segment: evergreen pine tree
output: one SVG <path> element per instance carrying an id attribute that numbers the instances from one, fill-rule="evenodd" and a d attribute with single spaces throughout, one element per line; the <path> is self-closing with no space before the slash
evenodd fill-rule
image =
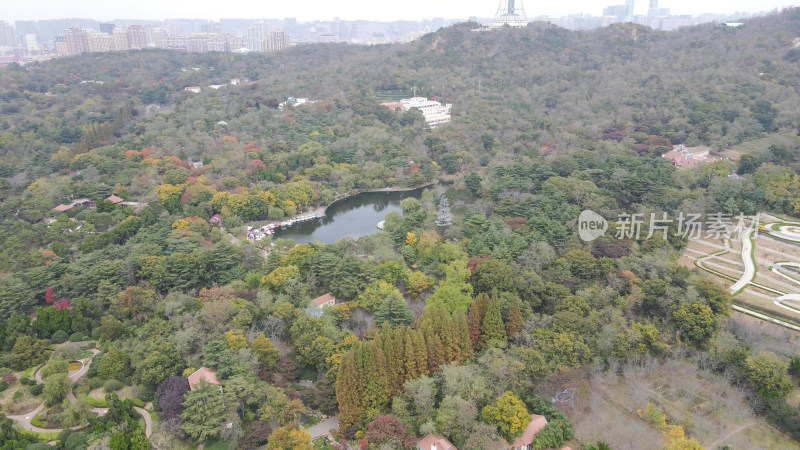
<path id="1" fill-rule="evenodd" d="M 481 293 L 475 298 L 470 306 L 469 313 L 468 324 L 469 334 L 474 350 L 477 350 L 481 335 L 482 324 L 488 308 L 489 298 L 485 293 Z"/>
<path id="2" fill-rule="evenodd" d="M 500 301 L 496 291 L 493 294 L 488 306 L 481 329 L 481 333 L 480 348 L 485 348 L 489 346 L 501 344 L 506 341 L 506 330 L 502 319 L 502 315 L 500 305 Z"/>
<path id="3" fill-rule="evenodd" d="M 519 300 L 515 297 L 509 309 L 508 318 L 506 324 L 506 329 L 508 337 L 510 338 L 514 337 L 518 333 L 522 326 L 522 316 L 519 304 Z"/>
<path id="4" fill-rule="evenodd" d="M 449 202 L 446 196 L 442 195 L 438 207 L 437 218 L 435 222 L 437 226 L 442 227 L 452 225 L 452 217 L 450 211 L 450 207 Z"/>
<path id="5" fill-rule="evenodd" d="M 388 323 L 393 326 L 400 325 L 410 325 L 414 317 L 413 313 L 408 307 L 404 299 L 397 294 L 386 297 L 380 305 L 375 315 L 376 321 L 376 325 L 380 325 L 384 323 Z"/>

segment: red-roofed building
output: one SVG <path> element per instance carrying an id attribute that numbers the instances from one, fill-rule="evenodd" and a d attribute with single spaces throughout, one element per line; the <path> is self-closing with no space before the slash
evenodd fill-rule
<path id="1" fill-rule="evenodd" d="M 429 434 L 426 436 L 417 443 L 417 450 L 458 450 L 449 440 L 447 440 L 444 436 L 437 434 Z"/>
<path id="2" fill-rule="evenodd" d="M 115 204 L 123 203 L 124 199 L 115 195 L 112 195 L 108 197 L 105 199 Z"/>
<path id="3" fill-rule="evenodd" d="M 217 373 L 215 370 L 204 367 L 200 368 L 187 377 L 190 386 L 190 390 L 194 390 L 195 386 L 199 384 L 203 380 L 210 384 L 217 385 L 221 385 L 217 377 Z"/>
<path id="4" fill-rule="evenodd" d="M 713 162 L 717 159 L 709 155 L 709 148 L 703 147 L 688 148 L 683 145 L 675 145 L 673 149 L 661 156 L 673 163 L 674 166 L 678 168 L 693 168 L 703 163 L 709 162 Z"/>
<path id="5" fill-rule="evenodd" d="M 55 211 L 62 212 L 62 213 L 74 207 L 70 204 L 68 205 L 60 204 L 54 208 Z"/>
<path id="6" fill-rule="evenodd" d="M 313 300 L 314 305 L 318 309 L 323 309 L 324 307 L 335 306 L 336 299 L 331 293 L 327 293 Z"/>
<path id="7" fill-rule="evenodd" d="M 522 435 L 514 439 L 513 444 L 505 444 L 507 450 L 531 450 L 531 446 L 536 434 L 544 428 L 548 423 L 546 418 L 540 415 L 532 414 L 531 416 L 531 420 L 528 424 Z"/>
<path id="8" fill-rule="evenodd" d="M 219 214 L 214 214 L 209 220 L 210 225 L 220 227 L 222 226 L 222 222 L 221 215 Z"/>

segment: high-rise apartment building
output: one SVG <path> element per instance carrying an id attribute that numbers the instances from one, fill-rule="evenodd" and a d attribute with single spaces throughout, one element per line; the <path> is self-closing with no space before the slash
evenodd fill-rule
<path id="1" fill-rule="evenodd" d="M 113 35 L 113 32 L 115 28 L 115 24 L 111 23 L 100 23 L 99 26 L 100 32 L 104 33 L 108 35 Z"/>
<path id="2" fill-rule="evenodd" d="M 635 0 L 626 0 L 625 4 L 627 8 L 628 12 L 628 17 L 633 17 L 634 13 L 635 4 Z"/>
<path id="3" fill-rule="evenodd" d="M 117 28 L 113 32 L 112 38 L 113 40 L 113 49 L 116 51 L 125 51 L 130 49 L 128 42 L 128 33 L 125 29 Z"/>
<path id="4" fill-rule="evenodd" d="M 267 23 L 263 21 L 255 22 L 248 28 L 246 35 L 247 41 L 247 48 L 251 51 L 259 52 L 263 51 L 263 42 L 268 38 L 269 27 Z"/>
<path id="5" fill-rule="evenodd" d="M 64 36 L 56 36 L 54 39 L 54 44 L 57 55 L 62 56 L 66 56 L 69 54 L 65 38 Z"/>
<path id="6" fill-rule="evenodd" d="M 130 25 L 127 30 L 128 38 L 128 44 L 130 49 L 140 49 L 147 48 L 147 32 L 145 28 L 141 25 Z"/>
<path id="7" fill-rule="evenodd" d="M 169 28 L 165 27 L 157 27 L 152 30 L 153 34 L 153 40 L 155 48 L 167 48 L 167 43 L 170 36 Z"/>
<path id="8" fill-rule="evenodd" d="M 247 39 L 243 37 L 237 36 L 231 33 L 224 33 L 223 35 L 225 39 L 225 51 L 232 52 L 248 48 L 248 44 Z"/>
<path id="9" fill-rule="evenodd" d="M 263 52 L 272 52 L 286 50 L 284 49 L 288 48 L 289 41 L 283 30 L 276 30 L 269 33 L 267 37 L 263 43 Z"/>
<path id="10" fill-rule="evenodd" d="M 28 53 L 33 53 L 39 51 L 39 47 L 36 36 L 35 34 L 25 34 L 23 37 L 24 45 Z"/>
<path id="11" fill-rule="evenodd" d="M 78 55 L 89 51 L 87 34 L 85 29 L 76 27 L 72 27 L 65 30 L 65 37 L 67 48 L 67 53 L 70 55 Z"/>
<path id="12" fill-rule="evenodd" d="M 0 20 L 0 45 L 5 46 L 15 46 L 16 42 L 14 31 L 14 26 L 10 24 Z"/>
<path id="13" fill-rule="evenodd" d="M 105 33 L 101 32 L 92 31 L 92 32 L 87 33 L 88 44 L 90 52 L 106 52 L 114 50 L 114 43 L 113 36 Z"/>

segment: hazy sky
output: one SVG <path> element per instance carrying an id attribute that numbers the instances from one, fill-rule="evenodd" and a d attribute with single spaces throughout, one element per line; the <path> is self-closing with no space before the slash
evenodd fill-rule
<path id="1" fill-rule="evenodd" d="M 294 17 L 301 21 L 320 20 L 330 20 L 336 16 L 346 20 L 360 19 L 385 20 L 408 19 L 412 20 L 440 17 L 450 18 L 487 17 L 494 15 L 499 0 L 328 0 L 93 0 L 0 0 L 0 20 L 10 21 L 67 18 L 87 18 L 99 20 L 133 19 L 195 18 L 216 20 L 220 18 L 275 18 Z M 669 7 L 673 14 L 730 13 L 741 11 L 752 12 L 765 11 L 792 5 L 792 1 L 780 0 L 659 0 L 660 7 Z M 624 3 L 624 0 L 561 0 L 557 2 L 524 0 L 526 14 L 530 17 L 545 15 L 556 17 L 579 12 L 601 15 L 603 6 Z M 648 7 L 649 0 L 636 0 L 635 14 L 645 14 Z"/>

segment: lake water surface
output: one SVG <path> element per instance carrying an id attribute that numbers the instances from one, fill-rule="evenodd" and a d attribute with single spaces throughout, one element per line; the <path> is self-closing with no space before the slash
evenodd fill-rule
<path id="1" fill-rule="evenodd" d="M 314 242 L 331 243 L 348 237 L 354 239 L 367 235 L 379 232 L 377 224 L 385 219 L 386 215 L 393 211 L 402 212 L 400 203 L 403 199 L 412 197 L 420 200 L 424 187 L 410 191 L 382 192 L 361 193 L 334 203 L 327 210 L 324 218 L 294 225 L 278 232 L 274 235 L 273 239 L 290 239 L 299 244 Z"/>

